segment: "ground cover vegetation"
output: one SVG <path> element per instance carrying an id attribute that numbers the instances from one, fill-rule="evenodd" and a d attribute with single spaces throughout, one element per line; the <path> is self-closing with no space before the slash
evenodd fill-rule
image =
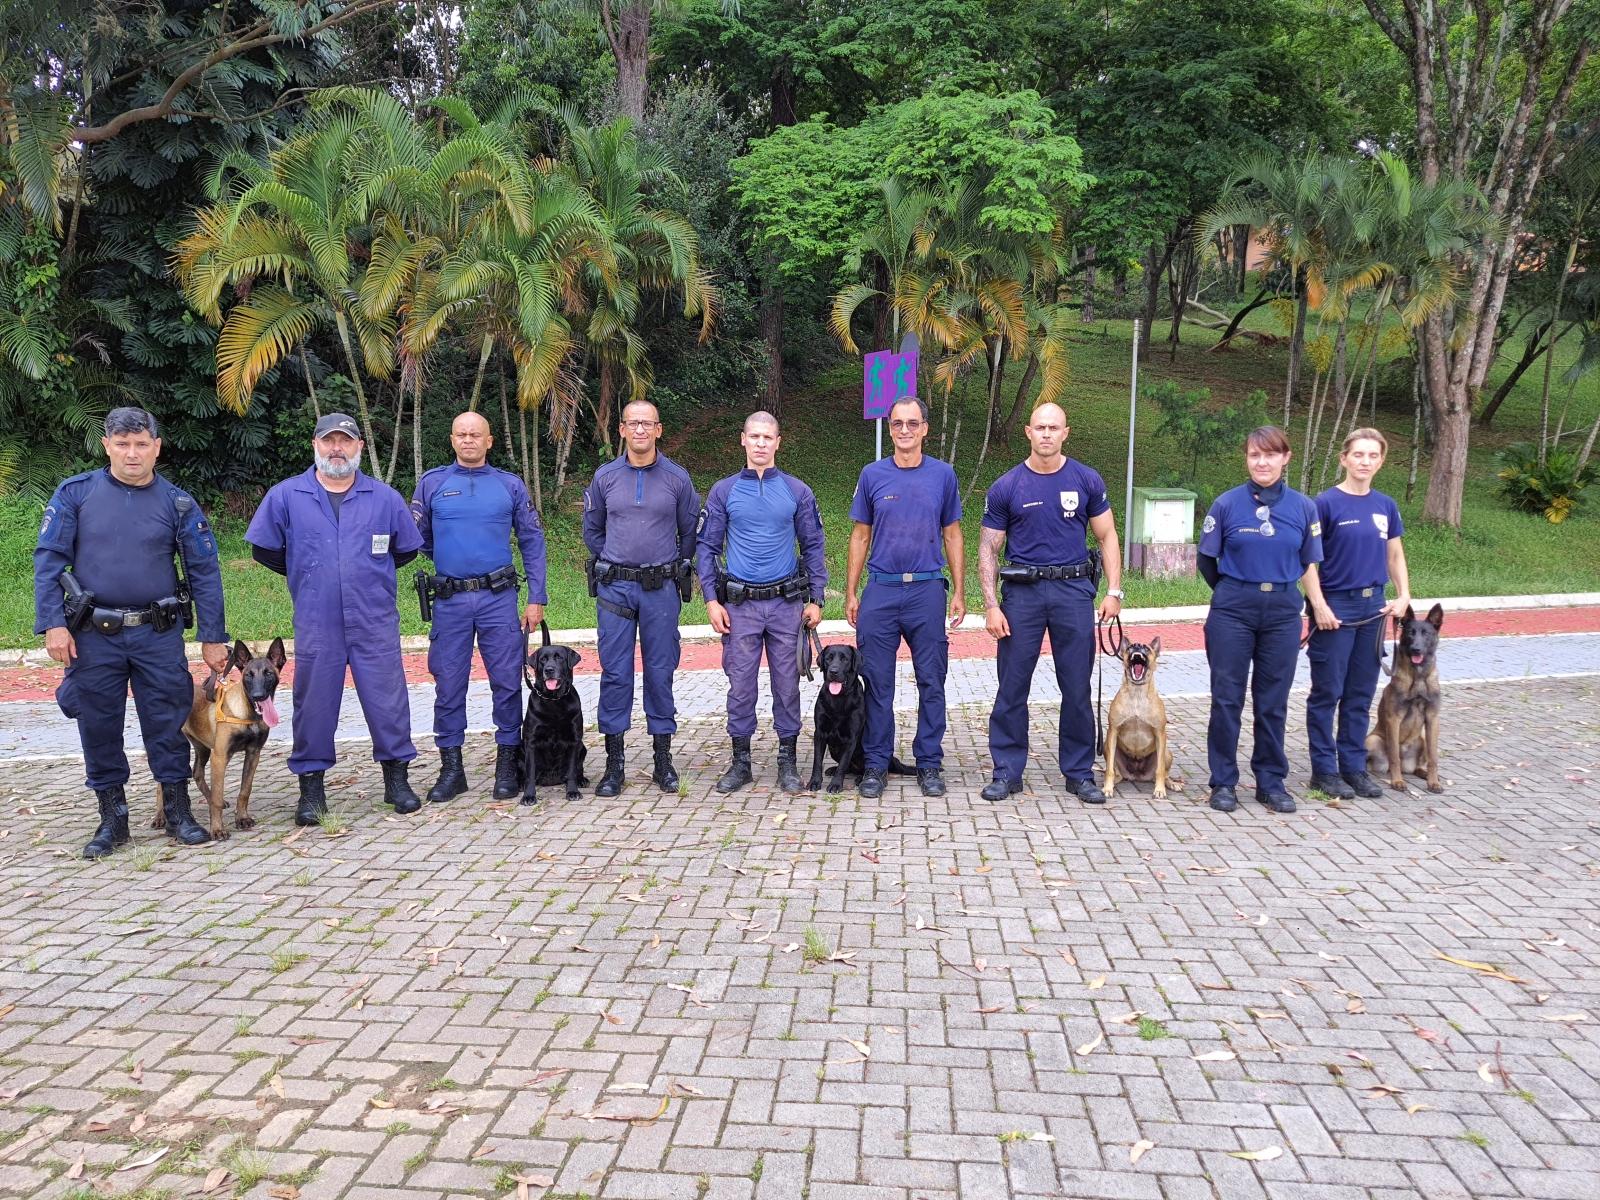
<path id="1" fill-rule="evenodd" d="M 367 433 L 366 469 L 408 492 L 420 470 L 447 458 L 449 418 L 470 406 L 492 421 L 496 462 L 527 477 L 551 532 L 552 618 L 588 625 L 575 506 L 583 480 L 615 450 L 619 407 L 644 396 L 662 408 L 668 447 L 706 485 L 738 464 L 738 420 L 758 406 L 785 422 L 783 461 L 818 488 L 842 575 L 848 496 L 872 440 L 859 415 L 860 354 L 916 334 L 935 429 L 928 449 L 956 462 L 974 537 L 982 487 L 1022 453 L 1021 424 L 1040 397 L 1066 402 L 1079 455 L 1103 470 L 1121 506 L 1133 320 L 1139 318 L 1142 385 L 1135 482 L 1193 485 L 1204 502 L 1237 478 L 1237 430 L 1260 413 L 1292 429 L 1299 486 L 1331 483 L 1337 443 L 1353 424 L 1378 423 L 1393 445 L 1381 486 L 1403 496 L 1415 573 L 1434 594 L 1590 587 L 1600 565 L 1600 528 L 1585 511 L 1600 423 L 1600 13 L 1567 0 L 1419 6 L 1373 0 L 1123 0 L 809 0 L 420 0 L 64 0 L 0 14 L 0 564 L 20 581 L 0 595 L 0 640 L 26 645 L 31 625 L 24 578 L 40 501 L 61 477 L 95 462 L 97 423 L 114 404 L 143 403 L 166 423 L 166 467 L 215 513 L 237 630 L 255 637 L 288 624 L 282 583 L 251 563 L 238 535 L 265 485 L 306 467 L 309 429 L 319 411 L 352 410 Z M 1204 599 L 1203 584 L 1136 582 L 1133 602 Z"/>

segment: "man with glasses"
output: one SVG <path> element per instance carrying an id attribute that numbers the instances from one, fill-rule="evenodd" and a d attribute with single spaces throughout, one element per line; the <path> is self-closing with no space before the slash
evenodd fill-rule
<path id="1" fill-rule="evenodd" d="M 597 723 L 606 743 L 606 766 L 594 794 L 614 798 L 622 791 L 624 771 L 624 736 L 632 719 L 634 646 L 637 639 L 643 662 L 643 703 L 654 752 L 653 780 L 662 791 L 677 791 L 678 777 L 671 756 L 672 736 L 676 730 L 673 676 L 680 662 L 678 622 L 682 602 L 689 598 L 700 499 L 687 472 L 657 449 L 662 427 L 656 407 L 637 400 L 624 408 L 619 429 L 627 452 L 599 469 L 584 495 L 583 537 L 590 554 L 590 591 L 597 603 L 598 650 L 602 672 Z"/>
<path id="2" fill-rule="evenodd" d="M 897 652 L 902 639 L 910 646 L 919 699 L 917 730 L 913 748 L 921 793 L 929 798 L 943 795 L 942 763 L 948 642 L 945 625 L 947 589 L 949 625 L 954 628 L 965 615 L 962 510 L 955 472 L 949 464 L 923 454 L 929 415 L 924 401 L 912 398 L 893 405 L 888 419 L 894 453 L 863 468 L 851 507 L 853 526 L 849 548 L 846 589 L 846 617 L 856 629 L 866 691 L 866 726 L 863 740 L 865 772 L 859 789 L 863 798 L 881 797 L 894 746 L 893 709 Z M 857 598 L 864 567 L 868 576 L 865 593 Z M 948 559 L 950 580 L 942 570 Z"/>
<path id="3" fill-rule="evenodd" d="M 801 724 L 798 651 L 802 628 L 818 625 L 827 581 L 823 530 L 815 496 L 806 484 L 774 466 L 781 439 L 777 418 L 763 410 L 747 417 L 741 436 L 747 467 L 713 485 L 707 495 L 696 540 L 698 571 L 711 625 L 722 636 L 723 668 L 728 677 L 727 726 L 732 744 L 732 764 L 715 785 L 718 792 L 731 793 L 752 782 L 751 739 L 755 731 L 759 669 L 764 649 L 770 673 L 774 727 L 779 739 L 777 770 L 780 787 L 789 794 L 803 789 L 795 757 Z"/>
<path id="4" fill-rule="evenodd" d="M 1095 537 L 1110 587 L 1098 615 L 1106 619 L 1119 614 L 1122 601 L 1120 547 L 1104 481 L 1097 472 L 1063 453 L 1070 432 L 1063 409 L 1049 402 L 1034 409 L 1025 432 L 1032 451 L 1026 460 L 997 479 L 986 495 L 979 553 L 979 576 L 985 604 L 987 630 L 997 641 L 997 692 L 988 730 L 994 778 L 980 793 L 987 801 L 1000 801 L 1020 791 L 1028 753 L 1028 698 L 1044 635 L 1048 629 L 1061 700 L 1057 760 L 1070 792 L 1087 804 L 1103 804 L 1106 798 L 1093 776 L 1096 723 L 1090 700 L 1090 680 L 1095 650 L 1095 607 L 1099 565 L 1086 547 L 1089 533 Z M 997 596 L 1002 545 L 1009 560 L 1003 597 Z"/>

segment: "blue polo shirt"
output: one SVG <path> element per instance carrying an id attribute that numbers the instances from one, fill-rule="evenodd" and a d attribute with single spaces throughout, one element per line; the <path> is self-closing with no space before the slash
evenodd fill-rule
<path id="1" fill-rule="evenodd" d="M 1397 504 L 1389 495 L 1374 491 L 1358 497 L 1335 486 L 1320 494 L 1315 502 L 1322 530 L 1325 554 L 1318 572 L 1324 592 L 1383 587 L 1389 582 L 1387 554 L 1389 540 L 1403 537 L 1403 525 Z"/>
<path id="2" fill-rule="evenodd" d="M 1268 582 L 1287 585 L 1298 581 L 1308 564 L 1320 562 L 1323 557 L 1321 529 L 1315 504 L 1310 498 L 1280 482 L 1264 489 L 1250 481 L 1218 496 L 1204 520 L 1198 552 L 1218 559 L 1220 575 L 1250 584 Z"/>
<path id="3" fill-rule="evenodd" d="M 869 464 L 862 470 L 850 508 L 851 521 L 872 526 L 872 543 L 867 565 L 869 572 L 889 574 L 936 572 L 943 568 L 942 529 L 961 520 L 962 506 L 955 472 L 947 462 L 924 455 L 916 468 L 899 468 L 892 455 Z"/>
<path id="4" fill-rule="evenodd" d="M 1087 538 L 1090 519 L 1110 510 L 1104 481 L 1096 471 L 1069 457 L 1055 473 L 1040 474 L 1023 462 L 998 478 L 986 494 L 982 526 L 1005 532 L 1007 558 L 1014 563 L 1033 566 L 1070 565 L 1088 560 Z"/>
<path id="5" fill-rule="evenodd" d="M 519 545 L 529 588 L 529 603 L 547 603 L 544 531 L 540 518 L 521 478 L 489 465 L 472 468 L 453 463 L 426 471 L 419 481 L 410 508 L 423 539 L 423 552 L 431 558 L 441 575 L 456 579 L 480 576 L 512 564 L 511 542 L 514 535 Z"/>

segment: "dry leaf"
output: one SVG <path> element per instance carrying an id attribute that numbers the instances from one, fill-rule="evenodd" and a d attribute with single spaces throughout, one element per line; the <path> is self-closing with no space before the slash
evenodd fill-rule
<path id="1" fill-rule="evenodd" d="M 1434 950 L 1434 957 L 1468 969 L 1481 972 L 1493 978 L 1499 978 L 1510 982 L 1522 984 L 1526 981 L 1508 974 L 1494 965 L 1456 957 Z"/>
<path id="2" fill-rule="evenodd" d="M 281 1099 L 286 1097 L 286 1092 L 283 1078 L 280 1073 L 275 1072 L 270 1079 L 270 1084 L 274 1093 Z"/>
<path id="3" fill-rule="evenodd" d="M 142 1082 L 143 1073 L 142 1066 L 142 1060 L 137 1060 L 129 1074 L 135 1083 Z"/>
<path id="4" fill-rule="evenodd" d="M 975 1013 L 989 1015 L 1000 1012 L 1004 1009 L 1004 1005 L 987 1006 L 979 1007 L 973 1010 Z"/>
<path id="5" fill-rule="evenodd" d="M 1229 1156 L 1248 1161 L 1273 1161 L 1283 1154 L 1282 1147 L 1271 1146 L 1258 1150 L 1229 1152 Z"/>
<path id="6" fill-rule="evenodd" d="M 1486 1083 L 1493 1083 L 1491 1064 L 1487 1062 L 1482 1062 L 1477 1071 L 1478 1076 Z"/>
<path id="7" fill-rule="evenodd" d="M 170 1147 L 163 1147 L 128 1162 L 116 1168 L 118 1172 L 133 1170 L 151 1165 L 163 1158 L 170 1152 Z"/>
<path id="8" fill-rule="evenodd" d="M 623 1024 L 623 1018 L 619 1017 L 608 1011 L 601 1014 L 605 1021 L 611 1024 L 618 1025 Z"/>
<path id="9" fill-rule="evenodd" d="M 641 1082 L 631 1082 L 629 1083 L 621 1083 L 608 1086 L 605 1090 L 608 1092 L 639 1092 L 648 1091 L 649 1084 Z"/>
<path id="10" fill-rule="evenodd" d="M 1219 1050 L 1191 1057 L 1194 1062 L 1219 1062 L 1236 1060 L 1237 1056 L 1235 1052 L 1224 1050 Z"/>
<path id="11" fill-rule="evenodd" d="M 65 1174 L 67 1179 L 76 1180 L 82 1177 L 84 1173 L 86 1164 L 84 1159 L 81 1155 L 68 1169 Z"/>
<path id="12" fill-rule="evenodd" d="M 1541 1016 L 1542 1020 L 1549 1022 L 1572 1023 L 1584 1022 L 1590 1019 L 1588 1012 L 1576 1012 L 1563 1014 Z"/>
<path id="13" fill-rule="evenodd" d="M 385 1110 L 393 1109 L 395 1107 L 394 1102 L 375 1097 L 368 1101 L 372 1107 Z"/>
<path id="14" fill-rule="evenodd" d="M 870 1057 L 871 1053 L 870 1047 L 866 1042 L 849 1039 L 843 1039 L 849 1044 L 860 1054 L 864 1057 Z"/>
<path id="15" fill-rule="evenodd" d="M 1105 985 L 1107 976 L 1101 975 L 1089 980 L 1086 987 L 1090 990 L 1097 990 Z"/>
<path id="16" fill-rule="evenodd" d="M 1197 986 L 1210 990 L 1233 990 L 1232 985 L 1225 983 L 1198 982 Z"/>
<path id="17" fill-rule="evenodd" d="M 774 824 L 780 826 L 787 820 L 789 813 L 778 813 L 774 819 Z"/>
<path id="18" fill-rule="evenodd" d="M 1077 1048 L 1076 1053 L 1086 1056 L 1094 1051 L 1103 1043 L 1105 1036 L 1103 1032 L 1098 1035 L 1090 1042 Z"/>
<path id="19" fill-rule="evenodd" d="M 1058 953 L 1067 964 L 1073 966 L 1077 966 L 1077 961 L 1075 957 L 1069 950 L 1059 948 Z"/>
<path id="20" fill-rule="evenodd" d="M 782 948 L 782 953 L 793 953 L 799 949 L 799 943 L 789 943 Z"/>
<path id="21" fill-rule="evenodd" d="M 139 1112 L 130 1123 L 130 1133 L 136 1134 L 142 1131 L 145 1127 L 147 1123 L 147 1115 L 143 1112 Z"/>
<path id="22" fill-rule="evenodd" d="M 1348 1014 L 1363 1014 L 1367 1011 L 1363 1000 L 1359 997 L 1351 997 L 1347 1002 L 1346 1009 Z"/>
<path id="23" fill-rule="evenodd" d="M 268 1188 L 267 1195 L 274 1200 L 298 1200 L 300 1193 L 299 1187 L 295 1185 L 280 1185 Z"/>
<path id="24" fill-rule="evenodd" d="M 1148 1140 L 1140 1139 L 1130 1148 L 1129 1159 L 1130 1164 L 1136 1164 L 1144 1154 L 1155 1147 L 1155 1143 Z"/>
<path id="25" fill-rule="evenodd" d="M 1432 1111 L 1432 1106 L 1420 1103 L 1405 1106 L 1407 1114 L 1414 1114 L 1421 1111 Z"/>
<path id="26" fill-rule="evenodd" d="M 15 1003 L 9 1003 L 0 1007 L 0 1020 L 17 1009 Z"/>
<path id="27" fill-rule="evenodd" d="M 1109 1018 L 1113 1023 L 1132 1024 L 1136 1023 L 1144 1014 L 1138 1010 L 1134 1010 Z"/>

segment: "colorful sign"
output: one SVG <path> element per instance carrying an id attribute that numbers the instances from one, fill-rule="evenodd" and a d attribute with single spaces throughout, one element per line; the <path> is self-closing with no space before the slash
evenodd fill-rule
<path id="1" fill-rule="evenodd" d="M 901 352 L 883 351 L 867 354 L 864 363 L 863 414 L 865 420 L 886 419 L 894 403 L 916 394 L 918 351 L 913 348 Z"/>

